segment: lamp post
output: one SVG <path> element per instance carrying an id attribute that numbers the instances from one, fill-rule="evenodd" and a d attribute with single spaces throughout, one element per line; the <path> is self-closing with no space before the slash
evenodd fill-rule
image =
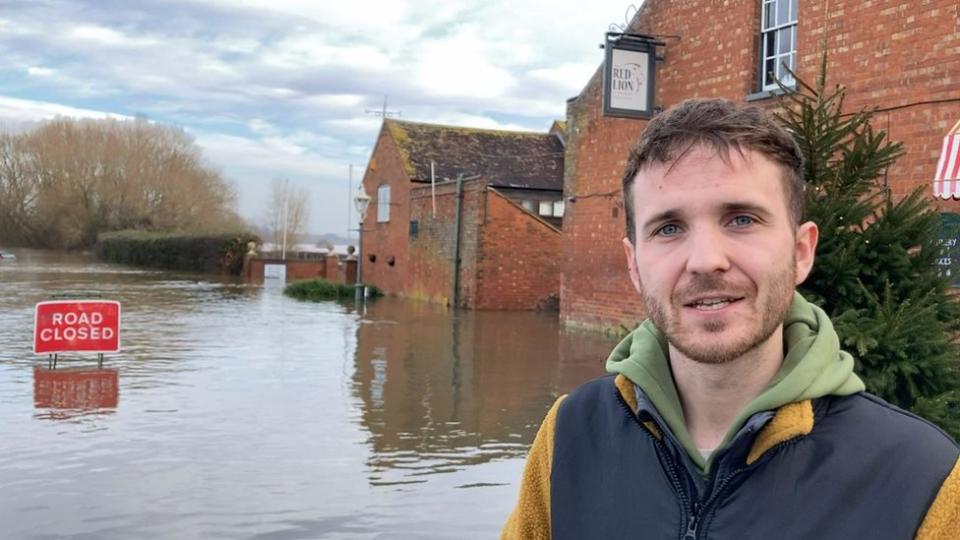
<path id="1" fill-rule="evenodd" d="M 355 299 L 357 303 L 360 303 L 363 297 L 363 286 L 361 278 L 361 268 L 363 252 L 362 247 L 362 243 L 363 225 L 371 198 L 365 191 L 361 182 L 358 187 L 357 193 L 353 199 L 358 216 L 359 221 L 358 234 L 358 246 L 356 272 Z"/>

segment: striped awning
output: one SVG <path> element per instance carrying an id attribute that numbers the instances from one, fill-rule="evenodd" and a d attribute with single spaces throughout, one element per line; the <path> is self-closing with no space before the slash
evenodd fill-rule
<path id="1" fill-rule="evenodd" d="M 960 120 L 944 138 L 940 157 L 937 164 L 933 187 L 934 196 L 943 199 L 960 199 Z"/>

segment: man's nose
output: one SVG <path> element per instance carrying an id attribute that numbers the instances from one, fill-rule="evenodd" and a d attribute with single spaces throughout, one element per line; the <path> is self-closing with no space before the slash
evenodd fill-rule
<path id="1" fill-rule="evenodd" d="M 691 232 L 689 238 L 689 249 L 687 260 L 686 270 L 691 273 L 704 274 L 716 272 L 724 272 L 730 268 L 730 262 L 727 244 L 721 232 L 707 228 Z"/>

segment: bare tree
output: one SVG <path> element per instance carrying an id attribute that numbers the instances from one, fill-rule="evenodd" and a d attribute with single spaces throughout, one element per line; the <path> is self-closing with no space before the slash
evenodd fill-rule
<path id="1" fill-rule="evenodd" d="M 265 213 L 266 227 L 271 242 L 280 247 L 284 254 L 288 253 L 298 242 L 300 237 L 303 233 L 308 219 L 309 208 L 308 204 L 309 190 L 305 188 L 292 185 L 288 179 L 276 178 L 271 183 L 271 195 L 267 202 Z"/>
<path id="2" fill-rule="evenodd" d="M 92 244 L 99 233 L 123 229 L 189 232 L 221 232 L 245 227 L 235 210 L 236 198 L 232 184 L 204 161 L 192 138 L 181 129 L 152 123 L 144 119 L 128 120 L 80 120 L 61 117 L 42 123 L 27 133 L 0 135 L 0 232 L 21 243 L 43 247 L 84 247 Z"/>

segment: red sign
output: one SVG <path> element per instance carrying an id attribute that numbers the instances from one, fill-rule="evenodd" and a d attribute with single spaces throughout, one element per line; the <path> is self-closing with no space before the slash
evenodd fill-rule
<path id="1" fill-rule="evenodd" d="M 115 301 L 85 301 L 51 301 L 37 303 L 35 313 L 34 353 L 41 354 L 67 352 L 119 352 L 120 303 Z"/>

